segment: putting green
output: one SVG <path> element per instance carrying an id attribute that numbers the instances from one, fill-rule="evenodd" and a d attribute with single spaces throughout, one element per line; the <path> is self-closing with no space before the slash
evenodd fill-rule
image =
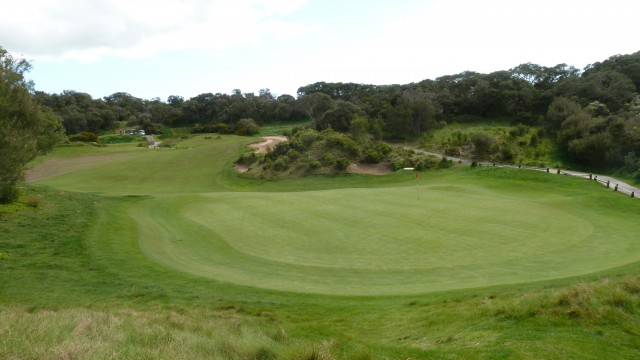
<path id="1" fill-rule="evenodd" d="M 566 199 L 558 195 L 535 200 L 516 193 L 510 195 L 480 186 L 462 185 L 424 187 L 418 200 L 415 188 L 344 189 L 320 191 L 277 193 L 222 193 L 164 196 L 141 201 L 129 210 L 129 214 L 138 223 L 141 248 L 148 256 L 165 265 L 185 272 L 241 285 L 284 291 L 339 295 L 383 295 L 412 294 L 446 290 L 570 277 L 612 268 L 640 260 L 640 253 L 630 233 L 639 229 L 612 227 L 610 216 L 581 208 L 580 199 Z"/>

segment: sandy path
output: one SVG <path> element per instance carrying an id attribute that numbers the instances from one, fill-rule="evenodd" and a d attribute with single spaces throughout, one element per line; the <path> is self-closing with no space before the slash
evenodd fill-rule
<path id="1" fill-rule="evenodd" d="M 145 136 L 148 142 L 153 143 L 147 147 L 149 148 L 158 148 L 161 143 L 161 142 L 155 140 L 152 135 L 147 135 Z"/>
<path id="2" fill-rule="evenodd" d="M 568 175 L 586 179 L 596 181 L 612 189 L 623 192 L 629 195 L 633 194 L 633 198 L 640 198 L 640 188 L 634 186 L 609 176 L 570 170 L 565 170 L 553 168 L 544 168 L 524 166 L 497 164 L 483 163 L 479 163 L 479 165 L 486 166 L 493 166 L 517 168 L 540 171 L 556 174 Z M 455 162 L 470 164 L 470 160 L 446 156 L 445 155 L 426 151 L 410 147 L 405 146 L 402 148 L 409 150 L 413 150 L 414 152 L 436 156 L 442 158 L 446 158 Z"/>

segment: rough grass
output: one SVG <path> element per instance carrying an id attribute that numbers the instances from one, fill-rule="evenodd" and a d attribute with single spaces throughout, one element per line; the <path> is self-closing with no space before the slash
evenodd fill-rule
<path id="1" fill-rule="evenodd" d="M 196 136 L 180 142 L 179 149 L 156 149 L 138 148 L 133 145 L 118 145 L 106 147 L 111 154 L 120 154 L 120 162 L 95 161 L 79 169 L 73 168 L 74 164 L 58 163 L 56 169 L 62 176 L 44 178 L 40 183 L 54 187 L 67 190 L 121 194 L 158 194 L 219 191 L 228 187 L 220 180 L 234 174 L 232 168 L 234 157 L 252 138 L 226 136 L 219 139 Z M 70 158 L 72 154 L 59 155 L 54 153 L 52 158 Z"/>
<path id="2" fill-rule="evenodd" d="M 306 121 L 283 122 L 277 123 L 265 124 L 261 126 L 259 136 L 279 136 L 283 135 L 288 132 L 295 127 L 303 127 L 311 125 L 311 121 L 304 120 Z"/>
<path id="3" fill-rule="evenodd" d="M 414 173 L 374 177 L 353 175 L 276 181 L 250 180 L 235 176 L 230 165 L 237 153 L 227 159 L 223 148 L 241 146 L 246 139 L 228 136 L 218 140 L 194 137 L 188 150 L 201 161 L 200 168 L 183 164 L 186 159 L 173 150 L 141 150 L 139 157 L 155 160 L 146 165 L 126 156 L 109 166 L 133 177 L 106 180 L 70 172 L 38 182 L 59 187 L 26 186 L 20 205 L 0 206 L 0 277 L 0 359 L 130 358 L 315 359 L 430 358 L 436 359 L 507 358 L 629 359 L 640 355 L 638 308 L 640 292 L 636 255 L 640 250 L 634 243 L 640 203 L 579 179 L 540 173 L 494 168 L 454 169 L 431 172 L 421 175 L 421 199 L 400 196 L 405 189 L 415 195 Z M 340 220 L 355 222 L 359 212 L 341 212 L 320 201 L 326 198 L 367 215 L 360 225 L 364 233 L 387 219 L 377 213 L 387 206 L 401 212 L 396 221 L 419 221 L 412 231 L 420 232 L 420 225 L 437 228 L 440 213 L 461 219 L 487 212 L 515 218 L 539 211 L 538 220 L 553 225 L 556 220 L 587 222 L 594 228 L 590 235 L 564 247 L 575 251 L 558 252 L 565 238 L 537 239 L 568 268 L 578 269 L 579 276 L 536 279 L 503 265 L 501 276 L 510 276 L 522 283 L 487 282 L 481 279 L 471 288 L 404 295 L 324 295 L 312 290 L 283 291 L 281 283 L 311 275 L 288 268 L 279 286 L 256 286 L 174 269 L 182 258 L 211 259 L 212 253 L 196 249 L 206 241 L 185 235 L 257 230 L 248 227 L 237 228 L 234 218 L 245 211 L 263 237 L 255 242 L 259 255 L 251 244 L 236 241 L 226 233 L 228 242 L 263 264 L 268 275 L 274 274 L 273 262 L 298 266 L 301 259 L 322 268 L 345 268 L 349 257 L 354 265 L 350 276 L 380 265 L 397 269 L 401 258 L 419 269 L 420 263 L 415 249 L 395 247 L 375 238 L 371 248 Z M 325 217 L 350 235 L 354 242 L 315 244 L 296 243 L 296 236 L 268 235 L 279 230 L 259 221 L 262 216 L 285 223 L 290 218 L 316 240 L 322 237 L 296 217 L 309 211 L 309 226 Z M 179 173 L 147 181 L 137 177 L 136 170 L 155 168 L 166 159 Z M 518 251 L 530 252 L 537 245 L 520 242 L 510 252 L 506 243 L 496 247 L 502 258 Z M 432 210 L 418 217 L 403 208 L 410 200 Z M 387 253 L 390 261 L 370 264 L 356 255 L 377 256 Z M 153 249 L 167 245 L 171 232 L 180 236 L 165 255 Z M 272 206 L 273 212 L 254 211 L 249 199 Z M 469 197 L 467 205 L 444 202 L 454 194 Z M 456 261 L 492 255 L 462 251 Z M 336 279 L 322 278 L 330 285 L 318 283 L 335 293 L 340 284 Z M 494 231 L 514 231 L 494 217 Z M 485 232 L 462 223 L 452 231 Z M 98 187 L 109 196 L 77 192 Z M 545 265 L 551 273 L 561 274 L 565 267 Z M 150 241 L 152 231 L 161 235 L 159 244 Z M 349 202 L 344 195 L 360 195 L 360 201 Z M 110 176 L 100 165 L 92 171 Z M 460 267 L 451 262 L 451 277 Z M 38 206 L 30 206 L 28 199 L 37 199 Z M 138 151 L 123 145 L 121 152 Z M 335 257 L 322 256 L 333 248 Z M 213 176 L 208 180 L 197 179 L 200 175 Z M 591 256 L 592 262 L 576 261 Z M 202 169 L 205 163 L 216 169 Z"/>
<path id="4" fill-rule="evenodd" d="M 13 358 L 70 359 L 81 358 L 104 359 L 110 358 L 131 359 L 199 359 L 203 358 L 226 359 L 275 359 L 283 356 L 292 357 L 310 352 L 306 349 L 309 344 L 299 340 L 290 340 L 282 328 L 267 318 L 243 315 L 234 310 L 189 309 L 179 312 L 172 310 L 139 310 L 129 309 L 105 310 L 74 309 L 52 310 L 40 309 L 34 310 L 12 307 L 0 311 L 0 333 L 7 334 L 0 349 L 0 358 Z"/>

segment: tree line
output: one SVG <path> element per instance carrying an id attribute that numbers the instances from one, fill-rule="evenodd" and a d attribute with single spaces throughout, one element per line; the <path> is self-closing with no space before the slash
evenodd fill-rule
<path id="1" fill-rule="evenodd" d="M 530 63 L 519 65 L 511 69 L 485 74 L 469 71 L 408 84 L 382 85 L 319 82 L 300 87 L 295 97 L 287 94 L 276 96 L 268 89 L 261 89 L 258 94 L 233 90 L 231 94 L 204 93 L 188 99 L 178 95 L 169 96 L 165 101 L 158 98 L 147 100 L 122 92 L 96 99 L 86 93 L 70 90 L 56 95 L 34 90 L 21 76 L 30 67 L 26 61 L 13 58 L 0 47 L 3 73 L 2 86 L 10 88 L 17 82 L 29 96 L 28 102 L 38 104 L 38 115 L 57 120 L 67 136 L 87 132 L 97 133 L 114 130 L 124 126 L 144 129 L 148 133 L 162 133 L 167 127 L 190 126 L 196 130 L 221 129 L 233 133 L 249 120 L 258 125 L 280 122 L 309 120 L 316 130 L 350 131 L 354 120 L 366 118 L 370 132 L 379 138 L 396 139 L 410 138 L 445 126 L 451 122 L 472 122 L 490 118 L 506 119 L 512 123 L 540 127 L 548 137 L 553 139 L 567 156 L 577 163 L 592 167 L 623 167 L 640 175 L 640 52 L 614 56 L 581 69 L 565 64 L 548 67 Z M 1 113 L 3 128 L 13 127 L 6 114 Z M 18 74 L 19 80 L 7 80 L 6 73 Z"/>
<path id="2" fill-rule="evenodd" d="M 471 122 L 489 118 L 509 119 L 512 123 L 543 127 L 566 154 L 577 163 L 598 167 L 620 166 L 635 156 L 640 156 L 639 110 L 640 106 L 640 51 L 629 55 L 616 55 L 581 69 L 565 64 L 548 67 L 530 63 L 519 65 L 511 69 L 484 74 L 470 71 L 402 85 L 378 85 L 319 82 L 300 87 L 295 97 L 288 94 L 276 96 L 268 89 L 260 90 L 257 95 L 236 89 L 230 94 L 204 93 L 188 99 L 175 95 L 165 101 L 155 98 L 147 101 L 121 91 L 97 100 L 87 94 L 74 91 L 51 94 L 36 91 L 33 95 L 37 102 L 62 118 L 62 123 L 67 134 L 110 130 L 121 124 L 141 127 L 149 133 L 160 133 L 164 127 L 199 125 L 203 129 L 211 128 L 233 130 L 241 119 L 251 119 L 259 124 L 309 119 L 317 130 L 331 128 L 338 131 L 348 131 L 354 118 L 365 116 L 384 137 L 400 139 L 419 135 L 444 126 L 449 122 Z"/>

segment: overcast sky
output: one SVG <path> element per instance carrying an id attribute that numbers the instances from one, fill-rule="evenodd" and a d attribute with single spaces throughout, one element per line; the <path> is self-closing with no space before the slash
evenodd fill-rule
<path id="1" fill-rule="evenodd" d="M 3 3 L 0 15 L 0 45 L 15 56 L 23 56 L 32 62 L 33 68 L 28 77 L 35 82 L 36 89 L 54 94 L 69 90 L 90 93 L 95 99 L 121 91 L 146 99 L 158 97 L 165 101 L 170 94 L 189 98 L 205 92 L 231 93 L 233 89 L 256 93 L 262 88 L 269 88 L 275 95 L 296 94 L 298 87 L 319 81 L 377 84 L 409 83 L 470 70 L 484 73 L 508 69 L 527 62 L 548 66 L 564 63 L 580 68 L 613 55 L 633 53 L 640 50 L 637 16 L 640 12 L 640 1 L 618 0 L 540 0 L 532 1 L 498 0 L 155 0 L 22 0 Z"/>

